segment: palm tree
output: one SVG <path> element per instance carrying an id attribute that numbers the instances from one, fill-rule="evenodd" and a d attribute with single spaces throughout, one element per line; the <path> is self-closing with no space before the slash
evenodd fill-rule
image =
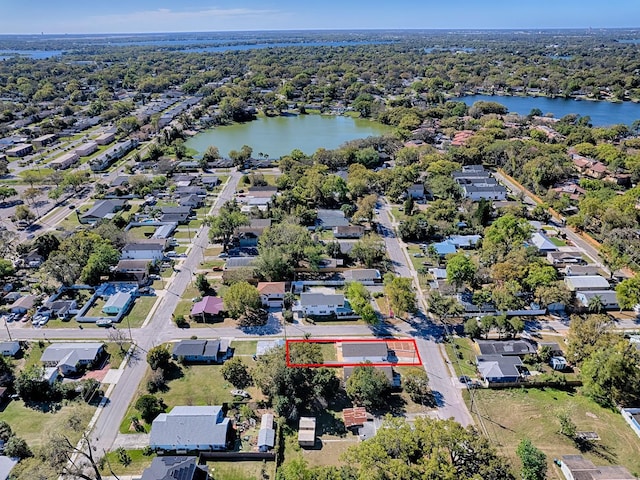
<path id="1" fill-rule="evenodd" d="M 602 312 L 604 309 L 604 304 L 602 299 L 600 295 L 595 295 L 589 299 L 588 304 L 588 309 L 590 313 L 594 313 L 598 314 Z"/>

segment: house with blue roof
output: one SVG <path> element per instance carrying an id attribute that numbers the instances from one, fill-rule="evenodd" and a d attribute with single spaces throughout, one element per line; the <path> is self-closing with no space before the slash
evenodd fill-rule
<path id="1" fill-rule="evenodd" d="M 457 251 L 456 246 L 452 241 L 447 240 L 440 242 L 431 244 L 434 248 L 437 253 L 440 257 L 443 257 L 450 254 L 455 254 Z"/>

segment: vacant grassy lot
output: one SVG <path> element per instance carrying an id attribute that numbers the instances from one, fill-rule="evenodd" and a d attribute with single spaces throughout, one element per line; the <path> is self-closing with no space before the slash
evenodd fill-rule
<path id="1" fill-rule="evenodd" d="M 82 425 L 87 426 L 96 408 L 80 402 L 74 402 L 54 412 L 38 410 L 26 406 L 22 400 L 3 402 L 4 408 L 0 408 L 0 421 L 6 421 L 18 436 L 24 438 L 31 447 L 41 445 L 47 440 L 47 432 L 57 432 L 65 434 L 75 441 L 79 440 L 80 434 L 69 429 L 67 422 L 72 415 L 76 415 L 81 419 Z"/>
<path id="2" fill-rule="evenodd" d="M 133 328 L 140 327 L 143 323 L 154 304 L 158 300 L 158 296 L 141 296 L 135 300 L 134 305 L 126 316 L 120 321 L 120 328 L 127 328 L 130 326 Z"/>
<path id="3" fill-rule="evenodd" d="M 556 467 L 552 465 L 553 459 L 568 454 L 583 454 L 597 465 L 618 464 L 625 466 L 636 476 L 640 471 L 640 440 L 618 412 L 604 409 L 586 397 L 575 393 L 551 389 L 523 389 L 501 390 L 475 390 L 473 414 L 477 425 L 479 423 L 478 414 L 482 416 L 482 422 L 486 428 L 490 439 L 499 449 L 502 454 L 509 457 L 514 465 L 520 466 L 515 450 L 521 439 L 527 437 L 535 445 L 546 453 L 549 465 L 549 478 L 564 478 Z M 559 434 L 559 422 L 556 416 L 557 411 L 566 411 L 577 427 L 577 431 L 592 431 L 598 434 L 602 440 L 593 442 L 595 447 L 590 451 L 580 452 L 572 440 Z M 469 392 L 464 391 L 465 399 L 469 406 Z"/>
<path id="4" fill-rule="evenodd" d="M 253 355 L 256 353 L 257 341 L 233 341 L 231 346 L 233 347 L 234 351 L 234 356 L 243 355 Z"/>
<path id="5" fill-rule="evenodd" d="M 142 226 L 138 227 L 134 227 L 128 230 L 128 234 L 134 239 L 143 239 L 151 237 L 155 231 L 157 227 L 151 226 Z"/>
<path id="6" fill-rule="evenodd" d="M 106 343 L 106 349 L 110 357 L 109 358 L 110 367 L 115 369 L 119 368 L 122 363 L 127 352 L 131 345 L 129 342 L 124 342 L 121 347 L 115 343 Z"/>
<path id="7" fill-rule="evenodd" d="M 247 461 L 229 462 L 213 461 L 207 463 L 211 475 L 217 480 L 252 480 L 262 478 L 262 474 L 263 468 L 270 479 L 275 479 L 275 462 Z"/>
<path id="8" fill-rule="evenodd" d="M 450 341 L 445 343 L 446 353 L 453 365 L 457 376 L 466 375 L 472 378 L 476 376 L 475 358 L 479 353 L 476 348 L 474 343 L 470 339 L 462 337 L 450 337 Z"/>
<path id="9" fill-rule="evenodd" d="M 110 466 L 114 473 L 118 475 L 128 475 L 138 477 L 142 474 L 143 470 L 149 466 L 156 455 L 154 454 L 147 456 L 143 455 L 142 450 L 126 450 L 131 459 L 131 463 L 126 467 L 119 462 L 117 453 L 114 451 L 107 453 L 106 457 L 108 461 L 101 473 L 107 476 L 111 475 Z"/>

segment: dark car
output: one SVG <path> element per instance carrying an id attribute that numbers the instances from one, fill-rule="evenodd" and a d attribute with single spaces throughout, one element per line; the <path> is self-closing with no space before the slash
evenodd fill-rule
<path id="1" fill-rule="evenodd" d="M 471 379 L 469 376 L 463 375 L 459 377 L 460 384 L 461 383 L 467 384 L 471 383 Z"/>

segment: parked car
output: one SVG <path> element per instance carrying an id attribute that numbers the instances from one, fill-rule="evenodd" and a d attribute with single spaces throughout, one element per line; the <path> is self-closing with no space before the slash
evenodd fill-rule
<path id="1" fill-rule="evenodd" d="M 231 390 L 230 393 L 234 396 L 245 398 L 250 398 L 250 394 L 247 392 L 243 390 Z"/>
<path id="2" fill-rule="evenodd" d="M 111 327 L 112 323 L 111 319 L 106 318 L 102 318 L 96 321 L 96 325 L 102 327 Z"/>

